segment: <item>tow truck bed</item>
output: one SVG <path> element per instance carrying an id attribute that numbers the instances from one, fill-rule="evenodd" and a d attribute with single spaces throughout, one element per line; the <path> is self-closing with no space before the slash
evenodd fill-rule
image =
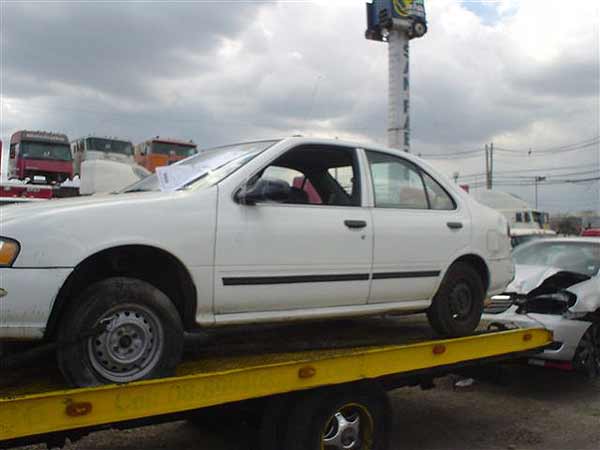
<path id="1" fill-rule="evenodd" d="M 66 389 L 55 367 L 27 369 L 0 374 L 0 447 L 5 448 L 22 443 L 55 441 L 56 437 L 70 436 L 143 419 L 145 424 L 168 416 L 202 408 L 335 385 L 339 386 L 363 380 L 377 380 L 388 388 L 411 384 L 418 384 L 462 368 L 481 365 L 487 362 L 520 356 L 539 351 L 552 342 L 552 335 L 548 330 L 537 329 L 484 332 L 468 337 L 449 339 L 432 339 L 427 332 L 419 333 L 419 327 L 377 327 L 372 320 L 369 326 L 362 327 L 364 334 L 347 340 L 340 334 L 338 343 L 313 337 L 307 340 L 295 339 L 276 330 L 266 331 L 267 341 L 278 340 L 269 351 L 244 348 L 241 341 L 250 341 L 245 333 L 240 333 L 240 342 L 224 341 L 203 347 L 204 354 L 195 354 L 180 366 L 175 377 L 127 384 L 77 389 Z M 332 347 L 306 351 L 298 342 L 307 347 L 315 347 L 317 342 Z M 383 328 L 381 339 L 374 335 L 374 328 Z M 292 348 L 298 351 L 279 351 L 285 348 Z"/>

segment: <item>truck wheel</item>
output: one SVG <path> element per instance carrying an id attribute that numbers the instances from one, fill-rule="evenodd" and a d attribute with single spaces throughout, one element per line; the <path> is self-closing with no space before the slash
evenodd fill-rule
<path id="1" fill-rule="evenodd" d="M 596 322 L 589 327 L 581 339 L 576 350 L 573 361 L 573 365 L 576 371 L 585 375 L 590 379 L 594 379 L 600 376 L 600 323 Z"/>
<path id="2" fill-rule="evenodd" d="M 137 279 L 121 277 L 114 277 L 93 284 L 79 297 L 60 323 L 57 356 L 59 366 L 69 384 L 81 387 L 112 383 L 123 383 L 172 375 L 181 358 L 183 346 L 183 326 L 177 310 L 166 295 L 148 283 Z M 94 336 L 89 336 L 89 331 L 102 326 L 106 328 Z"/>
<path id="3" fill-rule="evenodd" d="M 471 265 L 464 263 L 455 263 L 449 269 L 427 312 L 428 319 L 435 331 L 444 336 L 455 337 L 470 335 L 477 327 L 482 316 L 485 292 L 481 278 Z"/>
<path id="4" fill-rule="evenodd" d="M 295 404 L 289 416 L 284 448 L 288 450 L 386 450 L 388 441 L 387 433 L 389 416 L 389 406 L 387 397 L 382 390 L 370 386 L 350 385 L 344 388 L 332 387 L 308 393 Z"/>

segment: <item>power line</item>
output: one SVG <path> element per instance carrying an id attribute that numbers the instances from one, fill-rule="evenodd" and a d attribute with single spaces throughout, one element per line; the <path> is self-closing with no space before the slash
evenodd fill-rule
<path id="1" fill-rule="evenodd" d="M 517 150 L 518 149 L 509 149 L 501 147 L 497 147 L 497 149 L 505 152 L 518 153 L 538 153 L 561 153 L 579 149 L 582 148 L 586 148 L 587 146 L 595 144 L 600 142 L 600 136 L 596 136 L 591 138 L 581 141 L 575 143 L 558 146 L 550 147 L 543 149 L 534 150 L 533 148 Z"/>
<path id="2" fill-rule="evenodd" d="M 504 153 L 500 156 L 509 158 L 516 157 L 531 157 L 553 155 L 566 153 L 596 147 L 600 142 L 600 136 L 596 136 L 585 140 L 559 146 L 549 147 L 536 150 L 532 148 L 519 150 L 495 146 L 493 150 Z M 471 158 L 485 154 L 485 148 L 470 150 L 446 153 L 428 154 L 419 153 L 420 157 L 439 159 L 462 159 Z"/>

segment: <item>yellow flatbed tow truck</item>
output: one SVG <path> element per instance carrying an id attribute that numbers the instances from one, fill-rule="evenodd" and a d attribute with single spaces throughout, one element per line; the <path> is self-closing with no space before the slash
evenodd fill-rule
<path id="1" fill-rule="evenodd" d="M 538 352 L 552 343 L 552 333 L 542 329 L 525 329 L 502 331 L 483 331 L 464 338 L 437 339 L 426 333 L 415 333 L 414 328 L 409 337 L 363 343 L 350 340 L 344 346 L 324 344 L 316 350 L 279 351 L 255 352 L 229 350 L 224 343 L 218 344 L 220 354 L 189 358 L 179 367 L 175 377 L 124 384 L 75 389 L 65 387 L 58 372 L 51 364 L 47 369 L 38 367 L 0 373 L 0 448 L 43 442 L 52 447 L 62 446 L 67 438 L 73 441 L 94 431 L 111 428 L 121 429 L 188 418 L 211 418 L 215 420 L 238 420 L 236 414 L 242 410 L 249 411 L 257 430 L 254 448 L 262 450 L 381 450 L 388 448 L 387 431 L 390 414 L 386 391 L 403 386 L 431 387 L 435 378 L 451 373 L 466 373 L 496 362 Z M 269 339 L 281 340 L 279 347 L 285 349 L 292 340 L 276 331 Z"/>

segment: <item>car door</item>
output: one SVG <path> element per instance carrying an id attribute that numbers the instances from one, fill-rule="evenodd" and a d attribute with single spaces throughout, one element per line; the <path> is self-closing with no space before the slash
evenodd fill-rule
<path id="1" fill-rule="evenodd" d="M 393 154 L 366 150 L 373 193 L 374 254 L 373 275 L 369 303 L 382 303 L 398 301 L 425 301 L 432 297 L 443 273 L 457 253 L 470 242 L 470 215 L 444 187 L 411 161 Z"/>
<path id="2" fill-rule="evenodd" d="M 250 205 L 241 203 L 234 198 L 240 187 L 220 189 L 215 260 L 215 315 L 269 311 L 279 311 L 365 305 L 368 297 L 370 272 L 372 261 L 372 237 L 373 229 L 370 211 L 362 206 L 363 183 L 356 150 L 347 147 L 306 145 L 289 150 L 257 174 L 256 180 L 275 180 L 276 184 L 286 183 L 292 194 L 285 202 L 265 201 Z"/>

